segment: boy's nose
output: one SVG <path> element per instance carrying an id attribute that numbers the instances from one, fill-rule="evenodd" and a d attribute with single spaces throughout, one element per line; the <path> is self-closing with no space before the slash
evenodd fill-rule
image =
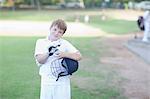
<path id="1" fill-rule="evenodd" d="M 59 32 L 55 32 L 55 35 L 59 34 L 57 33 Z"/>

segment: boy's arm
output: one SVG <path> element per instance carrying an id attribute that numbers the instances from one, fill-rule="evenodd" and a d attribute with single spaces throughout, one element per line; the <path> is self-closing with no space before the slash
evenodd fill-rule
<path id="1" fill-rule="evenodd" d="M 49 56 L 49 54 L 47 53 L 43 54 L 37 54 L 35 57 L 37 61 L 41 64 L 44 64 L 47 60 Z"/>
<path id="2" fill-rule="evenodd" d="M 64 52 L 60 52 L 57 54 L 59 58 L 63 58 L 64 57 L 73 59 L 78 61 L 81 60 L 82 56 L 80 52 L 78 51 L 79 52 L 72 53 Z"/>
<path id="3" fill-rule="evenodd" d="M 36 43 L 35 51 L 34 56 L 39 66 L 39 64 L 44 64 L 47 60 L 49 56 L 49 53 L 47 47 L 48 49 L 47 44 L 46 42 L 45 44 L 45 39 L 38 39 Z"/>

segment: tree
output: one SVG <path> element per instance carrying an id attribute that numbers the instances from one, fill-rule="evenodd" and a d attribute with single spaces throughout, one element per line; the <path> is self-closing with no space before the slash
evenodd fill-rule
<path id="1" fill-rule="evenodd" d="M 31 6 L 35 7 L 35 0 L 30 0 L 30 2 Z"/>
<path id="2" fill-rule="evenodd" d="M 40 0 L 36 0 L 36 6 L 38 10 L 41 10 L 41 5 Z"/>

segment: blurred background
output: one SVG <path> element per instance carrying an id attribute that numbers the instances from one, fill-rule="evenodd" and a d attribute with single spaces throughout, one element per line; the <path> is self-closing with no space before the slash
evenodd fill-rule
<path id="1" fill-rule="evenodd" d="M 59 18 L 64 19 L 67 23 L 68 28 L 64 35 L 64 39 L 66 39 L 70 42 L 80 50 L 83 56 L 83 58 L 80 62 L 79 70 L 71 76 L 72 99 L 150 99 L 150 69 L 149 65 L 150 61 L 150 52 L 149 54 L 150 47 L 150 43 L 142 43 L 141 39 L 143 36 L 143 32 L 138 28 L 137 21 L 138 17 L 143 15 L 146 10 L 150 10 L 150 1 L 138 0 L 0 0 L 0 99 L 39 99 L 40 91 L 40 77 L 38 73 L 39 68 L 37 66 L 35 62 L 34 56 L 34 50 L 37 39 L 44 38 L 49 32 L 49 28 L 52 21 Z"/>

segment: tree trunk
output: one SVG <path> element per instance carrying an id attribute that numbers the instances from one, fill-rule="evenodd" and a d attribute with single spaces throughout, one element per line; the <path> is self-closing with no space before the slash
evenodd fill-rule
<path id="1" fill-rule="evenodd" d="M 35 0 L 30 0 L 31 6 L 34 7 L 35 7 Z"/>
<path id="2" fill-rule="evenodd" d="M 36 0 L 36 5 L 38 10 L 41 10 L 41 7 L 40 0 Z"/>

